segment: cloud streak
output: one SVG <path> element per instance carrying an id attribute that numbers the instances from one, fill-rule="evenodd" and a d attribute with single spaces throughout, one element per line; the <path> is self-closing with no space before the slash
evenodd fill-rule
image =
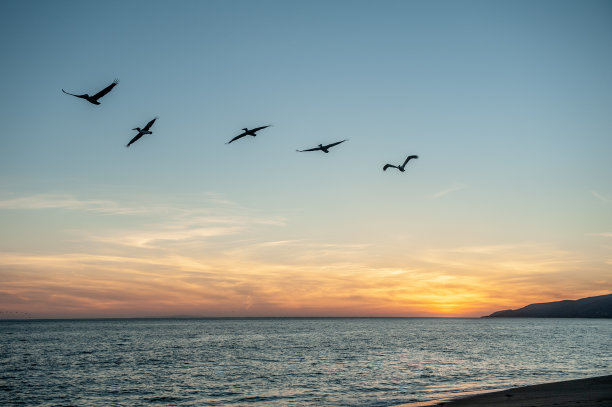
<path id="1" fill-rule="evenodd" d="M 191 207 L 174 202 L 145 209 L 136 203 L 120 204 L 111 200 L 79 199 L 58 193 L 1 200 L 0 209 L 18 209 L 36 210 L 57 209 L 79 212 L 74 229 L 61 224 L 73 240 L 71 246 L 54 247 L 46 255 L 39 245 L 31 249 L 0 252 L 0 312 L 27 312 L 39 317 L 154 316 L 169 315 L 226 316 L 478 316 L 503 308 L 518 307 L 529 303 L 605 293 L 612 287 L 609 256 L 593 258 L 539 242 L 518 242 L 421 249 L 400 244 L 393 248 L 385 243 L 385 255 L 380 255 L 381 247 L 371 240 L 341 243 L 310 238 L 297 234 L 276 233 L 291 224 L 282 216 L 266 214 L 238 206 L 217 197 L 207 206 Z M 114 214 L 88 228 L 78 227 L 83 219 L 100 218 L 89 214 Z"/>
<path id="2" fill-rule="evenodd" d="M 431 199 L 438 199 L 450 194 L 464 189 L 467 188 L 467 185 L 461 184 L 456 184 L 452 186 L 442 190 L 435 193 L 430 196 Z"/>
<path id="3" fill-rule="evenodd" d="M 222 251 L 214 255 L 157 251 L 155 255 L 139 256 L 126 252 L 121 255 L 78 253 L 45 256 L 22 253 L 0 253 L 0 310 L 29 312 L 38 316 L 142 316 L 165 315 L 226 316 L 437 316 L 451 315 L 479 316 L 498 309 L 518 307 L 529 303 L 605 293 L 612 283 L 608 259 L 597 262 L 581 258 L 574 253 L 558 250 L 531 242 L 517 244 L 464 247 L 426 251 L 407 260 L 389 259 L 387 267 L 369 264 L 367 256 L 329 259 L 321 265 L 286 256 L 274 262 L 274 257 L 226 256 Z M 292 250 L 311 250 L 310 246 L 300 247 L 300 241 L 288 242 Z M 287 249 L 284 243 L 268 245 L 268 249 Z M 586 267 L 593 271 L 583 277 L 578 272 Z"/>
<path id="4" fill-rule="evenodd" d="M 586 235 L 588 236 L 603 237 L 608 238 L 612 237 L 612 232 L 602 232 L 598 233 L 590 233 Z"/>
<path id="5" fill-rule="evenodd" d="M 91 199 L 79 199 L 71 195 L 65 194 L 37 194 L 23 197 L 11 198 L 5 198 L 0 201 L 0 210 L 30 210 L 53 209 L 62 209 L 76 211 L 87 211 L 101 213 L 121 215 L 127 215 L 144 213 L 148 213 L 152 210 L 135 207 L 123 206 L 111 200 Z"/>
<path id="6" fill-rule="evenodd" d="M 612 197 L 608 195 L 604 195 L 599 193 L 596 191 L 591 191 L 592 195 L 601 201 L 605 203 L 609 203 L 612 202 Z"/>
<path id="7" fill-rule="evenodd" d="M 248 233 L 260 227 L 280 227 L 286 225 L 286 220 L 280 216 L 263 214 L 253 210 L 239 206 L 216 195 L 211 196 L 198 196 L 187 205 L 176 202 L 155 205 L 139 202 L 119 203 L 109 199 L 80 199 L 69 194 L 50 193 L 0 199 L 0 210 L 26 210 L 30 211 L 59 210 L 75 213 L 92 213 L 118 217 L 129 216 L 126 221 L 119 217 L 115 222 L 101 221 L 94 217 L 85 218 L 91 224 L 86 228 L 82 227 L 82 217 L 64 217 L 65 221 L 56 229 L 56 233 L 73 234 L 81 243 L 106 244 L 116 247 L 122 246 L 147 249 L 169 247 L 176 248 L 182 244 L 187 245 L 219 237 Z M 73 226 L 70 222 L 72 218 L 79 219 Z"/>

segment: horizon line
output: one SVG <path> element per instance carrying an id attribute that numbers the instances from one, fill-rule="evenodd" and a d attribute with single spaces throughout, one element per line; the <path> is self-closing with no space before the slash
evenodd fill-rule
<path id="1" fill-rule="evenodd" d="M 42 317 L 20 318 L 0 318 L 0 322 L 5 321 L 35 321 L 68 320 L 141 320 L 145 319 L 168 320 L 181 320 L 204 319 L 216 320 L 229 319 L 481 319 L 489 316 L 396 316 L 221 316 L 217 317 L 209 316 L 142 316 L 140 317 Z"/>

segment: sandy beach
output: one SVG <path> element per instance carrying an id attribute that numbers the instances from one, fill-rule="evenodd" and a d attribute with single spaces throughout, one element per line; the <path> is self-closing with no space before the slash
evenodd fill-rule
<path id="1" fill-rule="evenodd" d="M 484 407 L 489 406 L 512 407 L 533 407 L 556 406 L 563 407 L 567 406 L 592 407 L 612 407 L 612 375 L 598 377 L 550 383 L 513 388 L 506 390 L 480 394 L 452 400 L 442 400 L 418 403 L 404 404 L 400 407 L 424 407 L 428 406 L 461 407 Z"/>

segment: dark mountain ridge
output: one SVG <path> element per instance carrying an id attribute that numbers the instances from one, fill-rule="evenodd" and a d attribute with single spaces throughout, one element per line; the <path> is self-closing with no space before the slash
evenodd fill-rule
<path id="1" fill-rule="evenodd" d="M 519 317 L 542 318 L 612 318 L 612 294 L 584 298 L 576 300 L 567 300 L 545 303 L 539 303 L 528 305 L 522 308 L 514 310 L 504 310 L 495 312 L 485 317 Z"/>

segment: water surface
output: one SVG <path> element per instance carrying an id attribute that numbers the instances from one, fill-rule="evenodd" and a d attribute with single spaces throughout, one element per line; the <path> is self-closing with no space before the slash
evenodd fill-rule
<path id="1" fill-rule="evenodd" d="M 351 319 L 148 319 L 0 321 L 0 405 L 178 405 L 187 406 L 218 405 L 285 405 L 386 406 L 451 396 L 460 392 L 484 390 L 608 374 L 612 373 L 612 321 L 600 319 L 431 319 L 393 318 Z"/>

